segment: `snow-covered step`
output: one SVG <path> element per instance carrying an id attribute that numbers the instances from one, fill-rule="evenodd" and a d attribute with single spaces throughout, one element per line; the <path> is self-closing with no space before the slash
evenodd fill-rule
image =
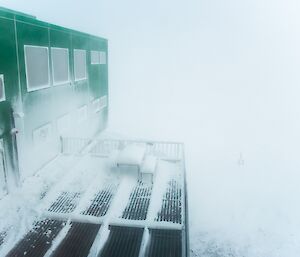
<path id="1" fill-rule="evenodd" d="M 139 255 L 144 230 L 143 228 L 121 227 L 114 226 L 110 226 L 110 233 L 107 241 L 103 248 L 98 257 L 138 257 Z"/>
<path id="2" fill-rule="evenodd" d="M 6 235 L 7 237 L 7 232 L 6 231 L 2 231 L 1 233 L 0 231 L 0 247 L 4 242 Z"/>
<path id="3" fill-rule="evenodd" d="M 154 229 L 150 229 L 150 240 L 148 243 L 147 251 L 145 255 L 145 257 L 165 257 L 169 256 L 176 257 L 181 257 L 182 255 L 182 231 L 178 230 L 170 230 Z"/>
<path id="4" fill-rule="evenodd" d="M 182 220 L 182 194 L 181 187 L 179 183 L 179 182 L 174 179 L 173 179 L 169 181 L 167 189 L 164 196 L 163 195 L 163 200 L 161 208 L 155 220 L 158 221 L 165 221 L 170 222 L 177 223 L 181 224 Z"/>
<path id="5" fill-rule="evenodd" d="M 80 214 L 100 217 L 105 216 L 107 212 L 112 200 L 116 190 L 117 186 L 112 184 L 106 188 L 97 192 L 92 199 L 90 205 Z"/>
<path id="6" fill-rule="evenodd" d="M 67 234 L 58 246 L 51 255 L 51 257 L 86 257 L 89 253 L 93 243 L 101 226 L 100 224 L 83 223 L 73 222 Z"/>
<path id="7" fill-rule="evenodd" d="M 34 226 L 14 247 L 6 256 L 9 257 L 25 257 L 23 256 L 30 257 L 39 257 L 44 255 L 52 245 L 52 242 L 65 225 L 65 222 L 61 221 L 47 219 L 37 222 Z"/>
<path id="8" fill-rule="evenodd" d="M 55 203 L 54 201 L 48 210 L 48 211 L 52 212 L 61 213 L 69 213 L 73 211 L 76 207 L 80 199 L 81 194 L 77 192 L 62 192 L 56 200 Z"/>
<path id="9" fill-rule="evenodd" d="M 136 186 L 133 190 L 130 195 L 129 201 L 124 211 L 123 210 L 122 218 L 126 219 L 135 220 L 145 220 L 147 216 L 147 213 L 150 201 L 152 189 L 152 184 L 149 185 L 139 181 Z"/>

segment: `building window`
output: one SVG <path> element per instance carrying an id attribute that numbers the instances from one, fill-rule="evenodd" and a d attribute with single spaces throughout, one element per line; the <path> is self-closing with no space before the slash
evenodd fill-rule
<path id="1" fill-rule="evenodd" d="M 49 87 L 50 83 L 49 74 L 50 74 L 49 69 L 49 59 L 48 48 L 46 47 L 24 45 L 25 59 L 26 73 L 27 87 L 28 91 L 32 91 L 44 88 Z"/>
<path id="2" fill-rule="evenodd" d="M 81 123 L 87 120 L 88 116 L 88 112 L 87 105 L 85 105 L 81 107 L 77 110 L 77 117 L 78 123 Z"/>
<path id="3" fill-rule="evenodd" d="M 100 99 L 100 104 L 99 102 L 100 107 L 100 111 L 101 110 L 106 107 L 107 107 L 107 96 L 102 96 Z"/>
<path id="4" fill-rule="evenodd" d="M 99 58 L 100 60 L 100 64 L 106 64 L 106 58 L 107 60 L 106 56 L 106 52 L 102 51 L 100 51 L 99 56 L 100 54 Z"/>
<path id="5" fill-rule="evenodd" d="M 106 52 L 100 51 L 91 51 L 91 64 L 106 64 Z"/>
<path id="6" fill-rule="evenodd" d="M 96 113 L 100 112 L 100 111 L 106 107 L 107 107 L 107 96 L 102 96 L 104 97 L 101 97 L 97 99 L 93 100 L 92 105 L 95 112 Z"/>
<path id="7" fill-rule="evenodd" d="M 86 52 L 85 50 L 81 50 L 75 49 L 74 52 L 74 65 L 75 81 L 82 80 L 86 79 L 87 78 L 86 69 Z"/>
<path id="8" fill-rule="evenodd" d="M 0 75 L 0 102 L 5 100 L 5 93 L 4 80 L 4 76 L 2 75 Z"/>
<path id="9" fill-rule="evenodd" d="M 69 50 L 64 48 L 51 48 L 52 65 L 53 75 L 53 81 L 54 85 L 65 84 L 69 82 L 70 81 L 69 68 Z"/>
<path id="10" fill-rule="evenodd" d="M 62 134 L 68 131 L 70 127 L 71 121 L 71 116 L 70 114 L 66 114 L 62 116 L 63 117 L 58 118 L 57 123 L 57 129 L 60 135 L 61 134 Z"/>
<path id="11" fill-rule="evenodd" d="M 98 51 L 91 51 L 91 64 L 100 64 L 100 56 Z"/>
<path id="12" fill-rule="evenodd" d="M 51 141 L 52 129 L 51 123 L 48 123 L 38 128 L 33 131 L 33 137 L 34 145 L 37 146 L 44 145 L 50 142 Z"/>
<path id="13" fill-rule="evenodd" d="M 96 113 L 100 111 L 100 99 L 99 98 L 94 100 L 93 100 L 92 104 L 94 112 Z"/>

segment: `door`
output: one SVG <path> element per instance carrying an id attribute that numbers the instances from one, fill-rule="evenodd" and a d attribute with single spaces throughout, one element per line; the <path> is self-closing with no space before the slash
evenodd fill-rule
<path id="1" fill-rule="evenodd" d="M 7 192 L 7 187 L 6 174 L 6 170 L 5 165 L 6 165 L 4 152 L 4 148 L 3 139 L 0 139 L 0 200 Z"/>
<path id="2" fill-rule="evenodd" d="M 19 181 L 19 173 L 17 151 L 16 136 L 14 127 L 15 127 L 14 123 L 13 112 L 10 103 L 7 101 L 2 101 L 0 104 L 0 198 L 1 198 L 17 185 L 18 185 Z"/>

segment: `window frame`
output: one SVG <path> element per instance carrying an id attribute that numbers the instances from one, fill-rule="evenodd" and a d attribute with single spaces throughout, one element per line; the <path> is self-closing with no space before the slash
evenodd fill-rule
<path id="1" fill-rule="evenodd" d="M 31 92 L 36 91 L 42 89 L 49 88 L 51 85 L 51 77 L 50 64 L 49 51 L 49 47 L 45 46 L 29 45 L 24 45 L 24 55 L 26 79 L 26 84 L 27 92 Z M 48 84 L 46 85 L 42 85 L 38 87 L 32 88 L 29 87 L 28 76 L 28 67 L 26 55 L 26 49 L 28 48 L 42 48 L 47 50 L 48 66 Z"/>
<path id="2" fill-rule="evenodd" d="M 35 147 L 38 147 L 43 146 L 48 143 L 49 143 L 49 141 L 53 135 L 53 126 L 52 122 L 48 122 L 44 124 L 33 129 L 32 132 L 32 141 Z M 46 138 L 44 139 L 46 140 L 37 140 L 42 138 L 40 136 L 39 134 L 43 129 L 47 129 L 49 133 L 48 133 Z"/>
<path id="3" fill-rule="evenodd" d="M 0 74 L 0 80 L 2 80 L 3 91 L 3 95 L 1 99 L 0 97 L 0 102 L 2 102 L 6 100 L 5 87 L 4 78 L 4 74 Z"/>
<path id="4" fill-rule="evenodd" d="M 106 65 L 107 63 L 107 52 L 105 51 L 99 51 L 99 64 L 102 65 Z"/>
<path id="5" fill-rule="evenodd" d="M 98 53 L 101 53 L 97 50 L 92 50 L 90 51 L 91 59 L 91 65 L 99 65 L 100 63 L 100 54 Z M 92 54 L 96 54 L 97 56 L 97 62 L 93 62 Z"/>
<path id="6" fill-rule="evenodd" d="M 93 100 L 92 103 L 93 109 L 95 113 L 97 113 L 101 111 L 100 104 L 100 98 L 97 98 Z"/>
<path id="7" fill-rule="evenodd" d="M 100 97 L 99 100 L 100 100 L 99 105 L 100 110 L 102 110 L 106 108 L 107 108 L 108 104 L 108 100 L 107 95 L 104 95 Z"/>
<path id="8" fill-rule="evenodd" d="M 56 86 L 68 84 L 71 82 L 70 67 L 70 55 L 69 48 L 57 47 L 50 47 L 51 57 L 51 62 L 52 74 L 53 86 Z M 68 79 L 67 81 L 55 82 L 54 75 L 54 69 L 53 60 L 52 49 L 61 50 L 67 50 L 68 58 Z"/>
<path id="9" fill-rule="evenodd" d="M 90 53 L 91 61 L 91 65 L 106 65 L 107 63 L 107 52 L 102 50 L 103 51 L 99 50 L 91 50 Z M 93 62 L 92 59 L 93 59 L 92 56 L 94 54 L 98 55 L 97 56 L 97 62 Z"/>
<path id="10" fill-rule="evenodd" d="M 66 126 L 63 125 L 65 124 L 69 124 L 73 123 L 70 121 L 72 120 L 71 113 L 66 113 L 63 115 L 59 116 L 56 120 L 56 127 L 58 134 L 62 134 L 68 132 L 71 126 L 70 125 Z"/>
<path id="11" fill-rule="evenodd" d="M 83 105 L 77 108 L 76 113 L 77 123 L 80 124 L 81 124 L 88 120 L 88 115 L 89 117 L 88 110 L 88 105 L 86 104 Z"/>
<path id="12" fill-rule="evenodd" d="M 86 56 L 87 50 L 83 49 L 73 49 L 73 58 L 74 74 L 74 80 L 75 82 L 87 80 L 87 54 Z M 85 77 L 83 78 L 76 78 L 75 60 L 75 52 L 78 52 L 76 51 L 80 52 L 84 52 L 85 54 Z"/>

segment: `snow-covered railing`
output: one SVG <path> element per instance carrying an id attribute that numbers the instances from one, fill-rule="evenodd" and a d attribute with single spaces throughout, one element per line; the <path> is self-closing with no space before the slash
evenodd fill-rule
<path id="1" fill-rule="evenodd" d="M 85 138 L 69 138 L 61 137 L 60 142 L 61 140 L 61 152 L 64 154 L 69 154 L 67 155 L 76 154 L 81 154 L 92 141 L 91 139 Z"/>
<path id="2" fill-rule="evenodd" d="M 95 139 L 71 138 L 61 138 L 61 150 L 63 154 L 80 154 L 83 152 L 87 152 L 94 155 L 103 156 L 108 156 L 112 153 L 124 149 L 127 145 L 132 144 L 144 146 L 146 150 L 146 154 L 153 155 L 157 157 L 172 160 L 183 160 L 183 144 L 175 142 L 166 142 L 158 141 L 160 142 L 150 141 L 128 140 Z"/>

